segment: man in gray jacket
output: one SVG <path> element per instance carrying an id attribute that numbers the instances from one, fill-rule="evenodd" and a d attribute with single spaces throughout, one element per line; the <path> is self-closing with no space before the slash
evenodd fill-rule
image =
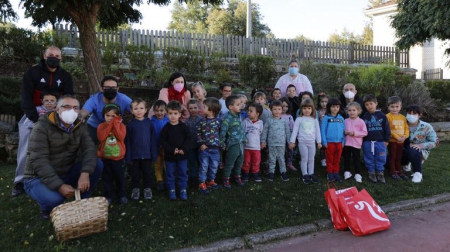
<path id="1" fill-rule="evenodd" d="M 96 149 L 87 131 L 86 124 L 77 119 L 80 108 L 79 101 L 71 96 L 65 96 L 58 100 L 56 111 L 45 115 L 41 116 L 32 131 L 29 140 L 27 160 L 24 176 L 24 186 L 26 193 L 38 203 L 40 207 L 40 214 L 41 218 L 47 220 L 52 209 L 61 204 L 67 199 L 74 196 L 74 188 L 78 188 L 81 193 L 81 198 L 88 198 L 96 185 L 102 173 L 103 166 L 96 155 Z"/>

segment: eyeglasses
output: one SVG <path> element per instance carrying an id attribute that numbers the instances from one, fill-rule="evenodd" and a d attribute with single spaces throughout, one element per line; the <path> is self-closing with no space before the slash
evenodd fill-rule
<path id="1" fill-rule="evenodd" d="M 63 108 L 65 110 L 69 110 L 73 109 L 75 111 L 79 111 L 80 109 L 80 107 L 79 106 L 63 105 L 60 107 Z"/>
<path id="2" fill-rule="evenodd" d="M 119 87 L 107 86 L 103 86 L 104 91 L 105 90 L 109 90 L 107 89 L 112 90 L 117 90 L 118 88 Z"/>
<path id="3" fill-rule="evenodd" d="M 53 105 L 51 104 L 56 104 L 56 101 L 52 101 L 44 100 L 43 103 L 46 104 Z"/>
<path id="4" fill-rule="evenodd" d="M 222 90 L 222 92 L 231 93 L 233 91 L 229 90 Z"/>

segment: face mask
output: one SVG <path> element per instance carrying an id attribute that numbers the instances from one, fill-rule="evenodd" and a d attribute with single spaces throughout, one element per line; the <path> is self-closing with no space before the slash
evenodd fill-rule
<path id="1" fill-rule="evenodd" d="M 64 123 L 68 124 L 72 124 L 78 117 L 78 113 L 72 109 L 70 110 L 66 110 L 61 113 L 61 118 L 60 118 Z"/>
<path id="2" fill-rule="evenodd" d="M 297 75 L 299 70 L 297 67 L 289 67 L 289 70 L 288 71 L 290 75 Z"/>
<path id="3" fill-rule="evenodd" d="M 177 83 L 173 85 L 174 89 L 178 92 L 181 92 L 184 87 L 184 84 L 182 83 Z"/>
<path id="4" fill-rule="evenodd" d="M 103 95 L 108 101 L 109 99 L 109 101 L 114 99 L 115 97 L 116 99 L 117 94 L 117 90 L 111 89 L 107 89 L 103 90 Z"/>
<path id="5" fill-rule="evenodd" d="M 345 98 L 350 99 L 354 98 L 355 97 L 355 93 L 352 92 L 352 91 L 348 91 L 344 93 Z"/>
<path id="6" fill-rule="evenodd" d="M 412 124 L 416 123 L 418 120 L 418 115 L 407 114 L 406 117 L 407 121 Z"/>
<path id="7" fill-rule="evenodd" d="M 46 61 L 46 65 L 51 68 L 57 68 L 59 65 L 60 61 L 61 60 L 55 57 L 47 57 Z"/>

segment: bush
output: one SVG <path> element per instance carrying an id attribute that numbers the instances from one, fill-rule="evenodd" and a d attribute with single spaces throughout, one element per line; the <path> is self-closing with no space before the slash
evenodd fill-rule
<path id="1" fill-rule="evenodd" d="M 276 76 L 274 59 L 271 57 L 259 55 L 244 55 L 239 57 L 239 63 L 238 70 L 240 77 L 241 82 L 246 85 L 249 85 L 253 87 L 260 87 L 269 85 L 272 86 L 276 82 L 275 78 Z"/>
<path id="2" fill-rule="evenodd" d="M 15 115 L 19 120 L 23 113 L 21 106 L 21 92 L 22 81 L 18 78 L 0 77 L 0 104 L 3 104 L 0 107 L 0 114 L 10 114 Z"/>
<path id="3" fill-rule="evenodd" d="M 205 70 L 206 61 L 205 56 L 196 50 L 182 49 L 170 47 L 163 51 L 163 62 L 162 66 L 164 70 L 169 71 L 176 72 L 174 71 L 192 74 L 204 74 Z"/>
<path id="4" fill-rule="evenodd" d="M 17 59 L 26 62 L 30 63 L 34 63 L 38 61 L 43 52 L 41 45 L 36 38 L 36 33 L 30 30 L 23 29 L 21 28 L 9 27 L 7 28 L 0 28 L 0 44 L 1 54 L 5 56 L 10 56 L 13 60 Z"/>
<path id="5" fill-rule="evenodd" d="M 105 75 L 109 75 L 112 74 L 112 65 L 118 61 L 120 55 L 121 49 L 121 44 L 117 42 L 107 42 L 103 43 L 100 43 L 100 47 L 102 52 L 102 62 L 104 65 L 104 71 Z"/>
<path id="6" fill-rule="evenodd" d="M 424 83 L 428 89 L 428 90 L 433 98 L 439 100 L 445 105 L 447 105 L 450 101 L 450 80 L 428 80 Z"/>

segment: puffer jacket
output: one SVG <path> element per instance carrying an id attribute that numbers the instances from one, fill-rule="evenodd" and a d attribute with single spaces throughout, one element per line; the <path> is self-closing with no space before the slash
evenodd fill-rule
<path id="1" fill-rule="evenodd" d="M 56 112 L 51 112 L 41 116 L 30 134 L 24 178 L 39 177 L 44 184 L 51 190 L 56 190 L 64 183 L 59 176 L 68 173 L 75 163 L 81 161 L 82 165 L 81 172 L 93 173 L 97 163 L 96 148 L 88 133 L 86 124 L 77 119 L 74 123 L 73 128 L 68 132 L 61 128 L 60 124 L 60 120 Z"/>

